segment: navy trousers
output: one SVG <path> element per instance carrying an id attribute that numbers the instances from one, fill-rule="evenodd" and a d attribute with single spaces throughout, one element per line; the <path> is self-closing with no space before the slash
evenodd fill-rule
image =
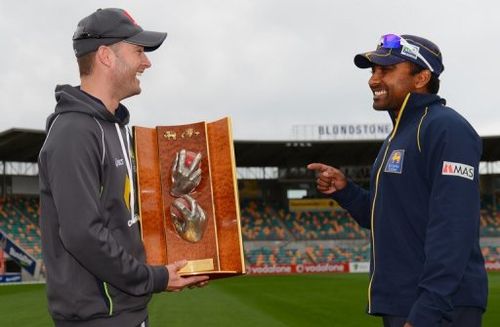
<path id="1" fill-rule="evenodd" d="M 435 326 L 427 326 L 430 327 L 481 327 L 483 311 L 481 309 L 472 307 L 457 307 L 452 313 L 452 321 L 443 320 L 442 322 Z M 406 317 L 388 316 L 383 316 L 383 327 L 403 327 L 406 322 Z"/>

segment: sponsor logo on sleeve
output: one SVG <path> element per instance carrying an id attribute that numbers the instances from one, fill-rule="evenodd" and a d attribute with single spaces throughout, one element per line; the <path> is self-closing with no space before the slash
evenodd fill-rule
<path id="1" fill-rule="evenodd" d="M 387 162 L 385 167 L 384 172 L 401 174 L 403 169 L 404 154 L 405 150 L 400 149 L 398 150 L 393 150 Z"/>
<path id="2" fill-rule="evenodd" d="M 452 176 L 456 176 L 472 180 L 474 179 L 474 167 L 465 164 L 453 162 L 445 161 L 443 161 L 442 174 L 443 175 Z"/>

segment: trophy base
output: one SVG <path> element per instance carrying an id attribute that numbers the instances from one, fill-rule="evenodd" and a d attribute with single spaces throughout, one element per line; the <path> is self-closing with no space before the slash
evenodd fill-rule
<path id="1" fill-rule="evenodd" d="M 204 272 L 209 271 L 214 271 L 214 260 L 212 259 L 201 259 L 199 260 L 189 260 L 188 262 L 179 272 L 180 275 L 187 274 L 196 273 L 202 271 Z"/>
<path id="2" fill-rule="evenodd" d="M 209 280 L 213 280 L 221 278 L 229 277 L 233 276 L 242 275 L 242 273 L 237 271 L 198 271 L 200 272 L 183 273 L 179 273 L 180 276 L 184 277 L 197 276 L 201 275 L 205 276 L 209 276 Z"/>

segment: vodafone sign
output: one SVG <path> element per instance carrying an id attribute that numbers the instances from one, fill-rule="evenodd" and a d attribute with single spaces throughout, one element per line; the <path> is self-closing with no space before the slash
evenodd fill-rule
<path id="1" fill-rule="evenodd" d="M 247 266 L 247 270 L 249 274 L 282 274 L 299 273 L 297 274 L 306 273 L 320 273 L 343 272 L 349 272 L 349 263 L 326 263 L 324 264 L 292 264 L 288 265 L 262 266 L 251 265 Z"/>
<path id="2" fill-rule="evenodd" d="M 370 265 L 369 262 L 351 262 L 349 263 L 335 263 L 313 264 L 302 264 L 276 265 L 272 266 L 266 265 L 262 266 L 252 265 L 247 265 L 247 272 L 250 274 L 296 274 L 319 273 L 368 273 Z M 487 271 L 500 271 L 500 262 L 486 262 L 485 266 Z"/>

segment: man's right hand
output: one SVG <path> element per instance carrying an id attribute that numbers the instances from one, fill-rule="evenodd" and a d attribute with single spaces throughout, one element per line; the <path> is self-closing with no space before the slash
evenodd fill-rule
<path id="1" fill-rule="evenodd" d="M 205 286 L 208 282 L 209 276 L 201 275 L 203 276 L 182 277 L 178 274 L 179 270 L 183 268 L 187 264 L 187 260 L 180 260 L 166 266 L 169 274 L 169 278 L 166 291 L 175 292 L 181 291 L 186 287 L 195 287 L 193 286 L 201 287 Z"/>
<path id="2" fill-rule="evenodd" d="M 317 173 L 317 177 L 316 182 L 318 191 L 324 194 L 331 194 L 337 191 L 341 190 L 347 186 L 347 180 L 345 176 L 340 170 L 330 166 L 320 163 L 311 163 L 306 167 L 310 170 L 315 170 Z"/>

